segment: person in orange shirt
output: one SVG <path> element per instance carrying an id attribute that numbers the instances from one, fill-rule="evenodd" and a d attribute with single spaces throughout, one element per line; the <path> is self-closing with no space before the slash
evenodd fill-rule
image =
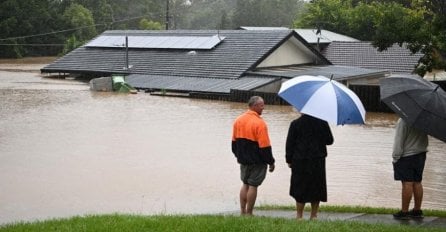
<path id="1" fill-rule="evenodd" d="M 273 156 L 267 126 L 265 122 L 261 117 L 262 112 L 264 108 L 264 100 L 258 96 L 254 96 L 249 99 L 248 104 L 249 109 L 237 118 L 233 124 L 232 145 L 232 151 L 240 165 L 242 186 L 240 190 L 240 199 L 241 215 L 252 215 L 257 195 L 257 189 L 265 179 L 267 170 L 269 164 L 269 171 L 273 173 L 275 166 L 275 160 Z"/>

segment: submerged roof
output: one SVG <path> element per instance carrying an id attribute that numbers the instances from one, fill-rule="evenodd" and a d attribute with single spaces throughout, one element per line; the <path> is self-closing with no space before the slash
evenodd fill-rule
<path id="1" fill-rule="evenodd" d="M 120 36 L 125 40 L 125 35 L 135 37 L 148 38 L 152 36 L 161 37 L 211 37 L 218 36 L 224 39 L 210 49 L 171 48 L 167 49 L 159 48 L 128 48 L 128 62 L 131 74 L 143 74 L 203 78 L 228 78 L 235 79 L 241 77 L 244 72 L 253 68 L 274 51 L 281 44 L 291 37 L 295 37 L 306 51 L 312 53 L 316 62 L 329 63 L 321 54 L 316 51 L 300 37 L 291 30 L 279 30 L 275 31 L 267 30 L 258 31 L 230 30 L 219 31 L 215 30 L 196 30 L 141 31 L 106 31 L 99 37 L 112 36 Z M 125 73 L 126 51 L 125 47 L 111 47 L 83 46 L 71 52 L 45 67 L 40 71 L 45 72 L 90 73 Z"/>
<path id="2" fill-rule="evenodd" d="M 284 67 L 273 68 L 262 70 L 264 69 L 256 70 L 251 72 L 247 72 L 248 75 L 253 76 L 258 76 L 262 75 L 271 76 L 280 76 L 286 78 L 291 78 L 303 75 L 319 75 L 327 77 L 339 81 L 347 80 L 351 80 L 366 77 L 381 77 L 389 73 L 385 70 L 373 69 L 369 69 L 356 67 L 335 65 L 321 65 L 317 66 L 303 65 L 304 66 Z"/>
<path id="3" fill-rule="evenodd" d="M 258 30 L 254 31 L 240 30 L 181 30 L 159 31 L 106 31 L 82 47 L 78 48 L 40 70 L 46 72 L 83 73 L 99 75 L 107 75 L 119 73 L 128 75 L 126 81 L 135 88 L 148 89 L 163 89 L 171 91 L 229 93 L 231 89 L 250 90 L 281 80 L 278 76 L 269 77 L 265 76 L 255 77 L 244 75 L 248 71 L 253 70 L 257 67 L 268 67 L 281 65 L 318 64 L 329 64 L 331 63 L 301 37 L 292 30 L 281 30 Z M 129 69 L 125 68 L 127 62 Z"/>
<path id="4" fill-rule="evenodd" d="M 42 72 L 84 73 L 97 75 L 126 74 L 126 82 L 136 88 L 185 92 L 230 93 L 231 89 L 246 90 L 254 90 L 272 83 L 280 82 L 282 78 L 290 78 L 301 75 L 322 75 L 329 76 L 334 75 L 334 79 L 341 80 L 384 75 L 382 70 L 368 70 L 355 67 L 335 66 L 293 30 L 277 29 L 279 30 L 182 30 L 160 31 L 106 31 L 82 47 L 78 48 L 41 69 Z M 125 68 L 127 62 L 129 69 Z"/>
<path id="5" fill-rule="evenodd" d="M 126 82 L 133 86 L 143 89 L 164 89 L 172 91 L 185 92 L 195 92 L 218 93 L 230 93 L 230 89 L 245 90 L 253 90 L 261 86 L 280 80 L 280 78 L 274 77 L 244 77 L 236 79 L 196 78 L 190 77 L 168 76 L 150 75 L 136 74 L 132 74 L 126 77 Z"/>
<path id="6" fill-rule="evenodd" d="M 208 49 L 206 50 L 212 49 L 226 38 L 217 34 L 210 36 L 139 36 L 117 35 L 101 35 L 84 45 L 86 47 L 118 48 L 122 48 L 127 47 L 127 48 L 158 49 L 189 49 L 187 50 L 196 49 Z"/>
<path id="7" fill-rule="evenodd" d="M 328 46 L 323 52 L 326 58 L 330 60 L 335 65 L 342 65 L 351 66 L 374 69 L 384 69 L 393 72 L 411 73 L 414 69 L 422 55 L 421 53 L 412 54 L 409 49 L 396 45 L 396 44 L 384 51 L 380 52 L 369 42 L 348 42 L 334 41 L 328 45 Z"/>
<path id="8" fill-rule="evenodd" d="M 355 42 L 360 41 L 360 40 L 344 35 L 340 34 L 330 31 L 322 29 L 321 29 L 319 35 L 317 29 L 293 29 L 297 33 L 309 43 L 314 44 L 318 43 L 318 39 L 319 39 L 319 43 L 330 43 L 334 41 Z M 240 27 L 240 29 L 247 30 L 287 30 L 290 28 L 284 27 L 250 27 L 242 26 L 244 27 Z"/>
<path id="9" fill-rule="evenodd" d="M 187 77 L 169 76 L 134 74 L 127 76 L 126 82 L 133 86 L 144 89 L 163 89 L 181 92 L 200 92 L 225 93 L 230 93 L 231 89 L 244 90 L 252 90 L 279 81 L 284 78 L 287 79 L 303 75 L 321 75 L 330 78 L 333 74 L 333 79 L 339 81 L 359 79 L 365 77 L 370 77 L 379 78 L 389 73 L 383 70 L 374 70 L 355 67 L 340 66 L 334 65 L 301 65 L 299 66 L 270 68 L 266 69 L 260 69 L 246 72 L 241 78 L 235 79 L 196 78 Z"/>
<path id="10" fill-rule="evenodd" d="M 321 29 L 320 34 L 317 34 L 317 29 L 294 29 L 297 33 L 305 39 L 308 43 L 315 44 L 318 42 L 318 37 L 319 39 L 319 43 L 330 43 L 336 41 L 351 42 L 355 42 L 360 41 L 354 38 L 340 34 L 326 30 Z"/>
<path id="11" fill-rule="evenodd" d="M 238 28 L 241 28 L 239 29 L 248 30 L 290 30 L 289 28 L 285 27 L 264 27 L 248 26 L 242 26 Z"/>

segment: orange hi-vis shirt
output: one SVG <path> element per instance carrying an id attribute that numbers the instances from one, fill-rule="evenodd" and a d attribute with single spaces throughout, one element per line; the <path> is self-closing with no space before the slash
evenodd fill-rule
<path id="1" fill-rule="evenodd" d="M 238 163 L 246 165 L 253 164 L 274 164 L 275 161 L 273 157 L 267 126 L 265 122 L 256 111 L 248 110 L 237 118 L 233 124 L 232 145 L 232 151 L 237 159 Z"/>

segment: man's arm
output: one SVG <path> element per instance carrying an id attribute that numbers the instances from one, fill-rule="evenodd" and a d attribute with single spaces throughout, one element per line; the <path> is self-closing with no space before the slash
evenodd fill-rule
<path id="1" fill-rule="evenodd" d="M 405 137 L 407 132 L 405 127 L 402 122 L 399 121 L 396 126 L 395 130 L 395 134 L 393 148 L 392 156 L 393 160 L 393 163 L 397 162 L 400 159 L 404 152 L 404 143 Z"/>

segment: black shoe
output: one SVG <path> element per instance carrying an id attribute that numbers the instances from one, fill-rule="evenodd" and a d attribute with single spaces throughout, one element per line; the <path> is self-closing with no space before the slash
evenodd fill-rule
<path id="1" fill-rule="evenodd" d="M 424 218 L 424 216 L 422 210 L 412 210 L 414 209 L 411 210 L 408 212 L 409 216 L 410 217 L 414 219 L 420 219 Z"/>
<path id="2" fill-rule="evenodd" d="M 409 212 L 404 212 L 400 211 L 394 214 L 393 215 L 394 219 L 401 220 L 409 220 L 410 218 Z"/>

